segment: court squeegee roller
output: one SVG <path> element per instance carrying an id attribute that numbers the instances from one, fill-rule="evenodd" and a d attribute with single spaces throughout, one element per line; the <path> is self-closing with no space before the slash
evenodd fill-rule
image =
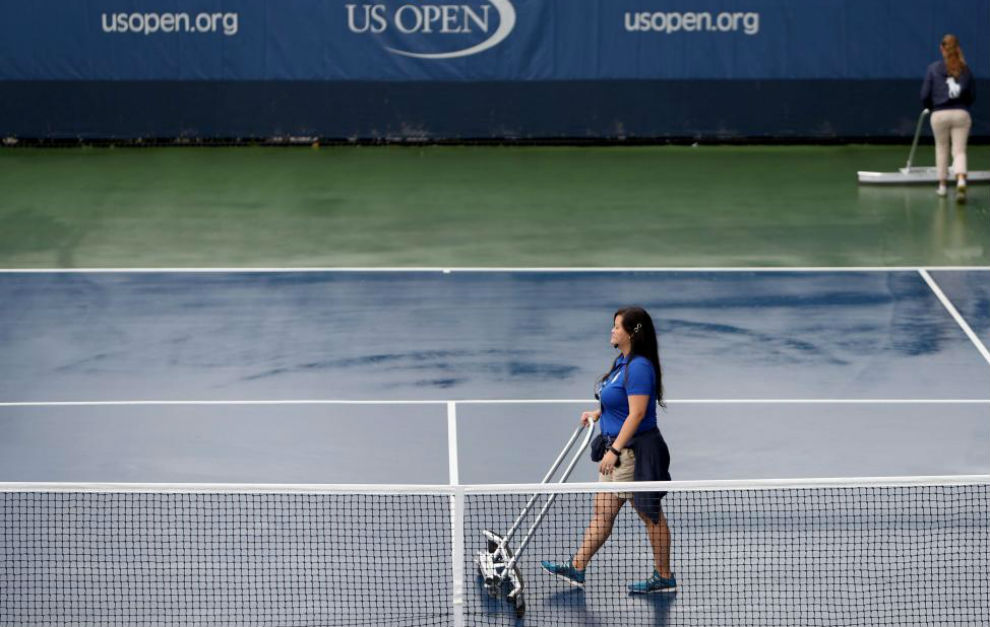
<path id="1" fill-rule="evenodd" d="M 541 495 L 534 493 L 503 537 L 488 530 L 483 530 L 487 548 L 476 555 L 475 563 L 488 595 L 495 599 L 504 593 L 507 600 L 513 607 L 518 618 L 524 616 L 523 581 L 518 566 L 519 557 L 530 541 L 534 533 L 545 517 L 558 494 L 549 494 L 540 512 L 516 550 L 511 549 L 509 543 L 523 521 Z M 595 426 L 591 423 L 586 426 L 579 425 L 540 483 L 548 483 L 580 436 L 582 431 L 587 431 L 579 447 L 557 483 L 564 483 L 570 475 L 584 450 L 589 446 Z"/>
<path id="2" fill-rule="evenodd" d="M 859 184 L 889 184 L 893 185 L 916 184 L 938 184 L 937 168 L 930 166 L 924 167 L 912 166 L 924 119 L 929 113 L 929 109 L 924 109 L 919 116 L 909 156 L 905 167 L 893 172 L 857 171 Z M 979 183 L 990 182 L 990 171 L 982 170 L 967 172 L 967 183 Z M 954 181 L 955 174 L 950 166 L 949 173 L 949 182 Z"/>

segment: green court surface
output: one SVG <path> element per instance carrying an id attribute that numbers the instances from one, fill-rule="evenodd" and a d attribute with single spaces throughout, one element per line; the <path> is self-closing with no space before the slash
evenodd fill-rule
<path id="1" fill-rule="evenodd" d="M 315 149 L 304 147 L 0 149 L 0 268 L 119 267 L 511 267 L 990 266 L 990 186 L 972 186 L 966 206 L 937 198 L 932 187 L 863 188 L 856 184 L 856 170 L 894 170 L 906 160 L 907 146 L 789 146 L 533 147 L 449 146 L 401 147 L 338 146 Z M 969 151 L 970 169 L 990 169 L 990 146 L 975 146 Z M 919 149 L 919 166 L 933 161 L 931 145 Z"/>

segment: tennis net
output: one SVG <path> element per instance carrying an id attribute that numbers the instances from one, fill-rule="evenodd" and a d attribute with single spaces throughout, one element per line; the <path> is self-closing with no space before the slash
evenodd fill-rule
<path id="1" fill-rule="evenodd" d="M 220 625 L 297 626 L 666 625 L 883 625 L 990 625 L 990 477 L 635 484 L 585 484 L 506 486 L 122 486 L 43 484 L 0 484 L 0 625 Z M 540 560 L 570 560 L 594 516 L 596 493 L 631 489 L 646 495 L 662 486 L 668 493 L 661 503 L 670 529 L 676 591 L 649 595 L 628 594 L 626 585 L 651 575 L 655 558 L 643 523 L 628 503 L 616 517 L 611 535 L 588 566 L 583 590 L 541 571 Z M 483 530 L 504 534 L 533 493 L 557 498 L 518 560 L 527 608 L 521 620 L 503 596 L 492 596 L 478 575 L 477 559 L 487 550 Z M 523 542 L 534 510 L 509 543 L 514 549 Z"/>

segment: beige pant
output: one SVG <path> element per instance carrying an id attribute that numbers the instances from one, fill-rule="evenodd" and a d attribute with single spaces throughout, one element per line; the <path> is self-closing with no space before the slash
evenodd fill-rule
<path id="1" fill-rule="evenodd" d="M 632 448 L 625 448 L 621 450 L 620 463 L 619 467 L 615 468 L 611 475 L 603 475 L 599 472 L 599 482 L 621 482 L 634 481 L 635 456 Z M 627 499 L 633 498 L 633 492 L 618 492 L 614 493 L 618 498 Z"/>
<path id="2" fill-rule="evenodd" d="M 936 153 L 936 164 L 939 181 L 945 181 L 948 177 L 948 160 L 950 149 L 950 140 L 955 175 L 967 173 L 967 162 L 966 151 L 968 135 L 972 124 L 970 115 L 967 111 L 960 109 L 934 111 L 931 116 L 931 126 L 935 137 Z"/>

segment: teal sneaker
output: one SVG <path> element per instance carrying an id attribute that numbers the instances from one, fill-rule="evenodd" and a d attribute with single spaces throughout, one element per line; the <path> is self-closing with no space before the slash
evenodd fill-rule
<path id="1" fill-rule="evenodd" d="M 585 571 L 577 569 L 573 566 L 571 562 L 562 563 L 560 562 L 542 561 L 541 566 L 547 572 L 562 578 L 575 586 L 583 588 L 585 580 Z"/>
<path id="2" fill-rule="evenodd" d="M 671 592 L 676 591 L 677 585 L 676 580 L 673 575 L 669 578 L 664 578 L 654 569 L 652 576 L 644 581 L 635 582 L 628 585 L 629 594 L 647 594 L 661 592 Z"/>

